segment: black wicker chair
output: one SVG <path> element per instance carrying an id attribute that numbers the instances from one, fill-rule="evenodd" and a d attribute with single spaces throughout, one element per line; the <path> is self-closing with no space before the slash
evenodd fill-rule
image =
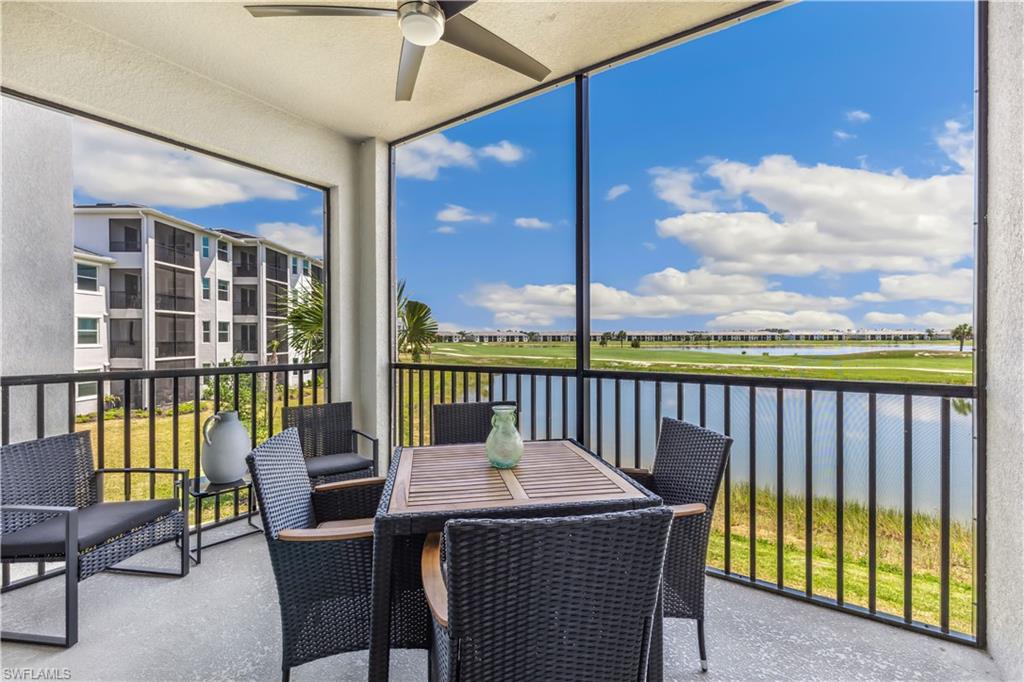
<path id="1" fill-rule="evenodd" d="M 675 511 L 665 560 L 664 579 L 664 613 L 666 617 L 696 619 L 701 669 L 708 670 L 704 626 L 704 595 L 707 546 L 715 502 L 733 440 L 729 437 L 711 430 L 675 419 L 663 418 L 654 463 L 651 471 L 640 469 L 623 469 L 624 473 L 660 496 Z"/>
<path id="2" fill-rule="evenodd" d="M 352 427 L 352 402 L 290 407 L 283 410 L 283 428 L 297 427 L 310 480 L 313 485 L 376 476 L 378 471 L 379 451 L 378 439 Z M 367 439 L 372 444 L 372 460 L 358 455 L 357 436 Z"/>
<path id="3" fill-rule="evenodd" d="M 518 404 L 514 401 L 498 401 L 496 402 L 461 403 L 435 404 L 432 409 L 431 430 L 431 442 L 435 445 L 485 442 L 491 430 L 492 407 L 502 405 L 516 406 L 518 423 Z"/>
<path id="4" fill-rule="evenodd" d="M 453 520 L 445 524 L 443 543 L 446 560 L 442 568 L 440 534 L 429 535 L 422 554 L 423 581 L 434 622 L 429 662 L 430 679 L 442 681 L 583 680 L 620 682 L 645 679 L 671 511 L 663 506 L 631 511 L 560 518 Z"/>
<path id="5" fill-rule="evenodd" d="M 112 468 L 94 469 L 90 438 L 85 431 L 3 446 L 0 450 L 0 555 L 5 571 L 11 563 L 64 562 L 64 567 L 10 583 L 2 590 L 6 592 L 61 574 L 65 574 L 65 631 L 63 637 L 3 631 L 2 640 L 71 647 L 78 639 L 78 582 L 105 570 L 137 574 L 182 577 L 189 573 L 187 470 L 155 468 Z M 102 474 L 169 474 L 180 478 L 179 498 L 114 502 L 102 502 Z M 113 567 L 141 551 L 175 538 L 181 543 L 180 566 L 175 570 Z"/>
<path id="6" fill-rule="evenodd" d="M 282 680 L 289 680 L 291 667 L 334 654 L 369 648 L 373 543 L 373 520 L 384 484 L 383 478 L 364 478 L 321 484 L 311 491 L 297 429 L 291 428 L 270 438 L 251 452 L 246 461 L 252 476 L 278 590 L 282 627 Z"/>

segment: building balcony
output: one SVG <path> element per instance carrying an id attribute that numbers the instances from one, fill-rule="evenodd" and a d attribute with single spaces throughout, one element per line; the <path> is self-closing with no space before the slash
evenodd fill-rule
<path id="1" fill-rule="evenodd" d="M 183 357 L 190 357 L 195 355 L 195 343 L 187 341 L 156 341 L 156 358 Z"/>
<path id="2" fill-rule="evenodd" d="M 191 268 L 195 267 L 195 254 L 193 250 L 188 250 L 179 248 L 169 245 L 157 243 L 154 248 L 154 257 L 156 261 L 169 264 Z"/>
<path id="3" fill-rule="evenodd" d="M 142 296 L 140 293 L 119 291 L 112 291 L 110 294 L 110 307 L 113 309 L 142 309 Z"/>
<path id="4" fill-rule="evenodd" d="M 280 282 L 287 282 L 289 276 L 287 267 L 276 267 L 268 264 L 266 268 L 266 276 L 268 279 Z"/>
<path id="5" fill-rule="evenodd" d="M 112 252 L 141 252 L 141 245 L 139 241 L 131 241 L 113 240 L 109 242 L 109 250 Z"/>
<path id="6" fill-rule="evenodd" d="M 195 312 L 195 301 L 194 297 L 183 296 L 157 293 L 155 297 L 155 306 L 157 310 L 176 312 Z"/>
<path id="7" fill-rule="evenodd" d="M 235 277 L 258 277 L 258 268 L 254 265 L 240 265 L 236 264 L 233 271 Z"/>
<path id="8" fill-rule="evenodd" d="M 110 342 L 110 354 L 111 358 L 115 358 L 134 359 L 143 357 L 143 345 L 141 342 L 117 341 L 115 340 Z"/>

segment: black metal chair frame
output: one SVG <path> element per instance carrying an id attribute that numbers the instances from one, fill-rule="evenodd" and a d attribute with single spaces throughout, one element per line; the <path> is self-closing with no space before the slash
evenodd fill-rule
<path id="1" fill-rule="evenodd" d="M 313 485 L 378 475 L 379 465 L 379 439 L 374 436 L 352 426 L 352 402 L 347 402 L 292 406 L 282 409 L 283 429 L 298 428 L 304 458 L 309 459 L 323 455 L 351 453 L 358 454 L 358 436 L 364 439 L 372 445 L 372 467 L 371 471 L 361 470 L 334 475 L 310 478 Z M 318 452 L 317 439 L 305 433 L 302 415 L 311 415 L 335 410 L 341 414 L 330 414 L 331 420 L 321 420 L 317 427 L 319 435 L 325 435 L 328 441 L 348 444 L 349 449 L 335 452 Z"/>
<path id="2" fill-rule="evenodd" d="M 5 593 L 62 575 L 65 579 L 64 601 L 65 617 L 63 637 L 22 632 L 2 631 L 0 639 L 7 641 L 57 646 L 69 648 L 78 642 L 78 582 L 102 571 L 128 574 L 167 577 L 186 577 L 190 567 L 188 548 L 188 503 L 187 488 L 188 470 L 175 468 L 132 467 L 92 469 L 91 443 L 86 432 L 78 432 L 34 441 L 33 445 L 53 441 L 59 448 L 64 440 L 73 447 L 75 438 L 81 441 L 78 445 L 88 456 L 88 472 L 91 501 L 81 506 L 18 504 L 0 504 L 0 514 L 19 514 L 40 515 L 45 518 L 64 517 L 64 550 L 58 555 L 7 558 L 2 560 L 5 575 L 12 563 L 37 563 L 40 574 L 11 582 L 1 590 Z M 84 550 L 79 549 L 79 510 L 102 501 L 102 475 L 114 473 L 129 475 L 137 473 L 174 475 L 180 478 L 180 509 L 140 527 Z M 133 555 L 173 539 L 181 542 L 180 567 L 176 570 L 139 567 L 115 567 L 121 562 Z M 45 562 L 64 561 L 64 567 L 44 572 Z M 13 444 L 2 447 L 4 453 L 27 445 Z M 166 533 L 166 528 L 157 529 L 158 525 L 181 528 L 173 534 Z M 81 570 L 83 560 L 89 561 L 88 571 Z M 136 545 L 124 551 L 123 543 Z M 146 538 L 147 534 L 157 535 L 160 539 Z M 19 524 L 23 528 L 33 524 Z"/>
<path id="3" fill-rule="evenodd" d="M 289 681 L 291 668 L 314 660 L 344 652 L 365 649 L 369 647 L 373 542 L 373 515 L 378 507 L 385 480 L 377 477 L 338 481 L 309 488 L 297 429 L 292 427 L 272 437 L 252 451 L 246 459 L 252 478 L 277 586 L 282 628 L 282 680 Z M 348 527 L 335 530 L 317 526 L 330 521 L 365 521 L 361 528 Z"/>
<path id="4" fill-rule="evenodd" d="M 665 617 L 687 618 L 696 620 L 701 669 L 706 672 L 708 668 L 704 622 L 704 595 L 706 555 L 714 506 L 728 460 L 733 439 L 712 430 L 679 420 L 663 417 L 660 429 L 656 456 L 651 470 L 623 468 L 623 472 L 659 496 L 676 511 L 666 553 L 663 583 Z"/>
<path id="5" fill-rule="evenodd" d="M 482 442 L 486 439 L 491 427 L 492 408 L 496 406 L 512 406 L 516 408 L 516 422 L 519 427 L 519 407 L 517 401 L 494 401 L 492 402 L 455 403 L 434 404 L 432 408 L 430 428 L 431 434 L 431 443 L 435 445 L 447 445 L 465 443 Z"/>

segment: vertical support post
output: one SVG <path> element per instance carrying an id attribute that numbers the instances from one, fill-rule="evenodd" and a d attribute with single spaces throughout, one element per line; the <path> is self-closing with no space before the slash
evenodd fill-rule
<path id="1" fill-rule="evenodd" d="M 837 534 L 836 599 L 839 604 L 844 604 L 844 508 L 845 504 L 844 485 L 844 393 L 840 390 L 836 395 L 836 484 Z"/>
<path id="2" fill-rule="evenodd" d="M 951 540 L 950 495 L 951 441 L 950 400 L 947 396 L 941 399 L 940 436 L 940 626 L 943 633 L 949 633 L 950 563 Z"/>
<path id="3" fill-rule="evenodd" d="M 785 582 L 785 548 L 786 543 L 785 490 L 786 480 L 784 475 L 785 463 L 786 434 L 785 427 L 785 403 L 786 393 L 778 387 L 775 391 L 775 583 L 781 590 Z"/>
<path id="4" fill-rule="evenodd" d="M 868 397 L 868 564 L 868 607 L 870 613 L 875 614 L 877 603 L 877 394 L 871 392 Z"/>
<path id="5" fill-rule="evenodd" d="M 756 442 L 756 407 L 757 389 L 750 385 L 748 399 L 749 456 L 749 572 L 750 582 L 756 582 L 757 536 L 757 482 L 756 453 L 757 449 Z"/>
<path id="6" fill-rule="evenodd" d="M 585 445 L 589 445 L 589 394 L 585 374 L 590 366 L 590 266 L 589 165 L 589 77 L 583 74 L 575 76 L 575 247 L 576 265 L 575 280 L 576 318 L 576 402 L 577 438 Z"/>
<path id="7" fill-rule="evenodd" d="M 724 491 L 724 570 L 726 574 L 731 574 L 731 528 L 732 524 L 731 515 L 731 464 L 727 458 L 723 483 Z M 731 436 L 731 386 L 723 385 L 723 427 L 724 435 Z"/>
<path id="8" fill-rule="evenodd" d="M 913 396 L 908 394 L 904 398 L 904 429 L 903 452 L 904 457 L 903 486 L 903 539 L 904 545 L 903 568 L 903 621 L 908 624 L 912 622 L 913 546 Z"/>

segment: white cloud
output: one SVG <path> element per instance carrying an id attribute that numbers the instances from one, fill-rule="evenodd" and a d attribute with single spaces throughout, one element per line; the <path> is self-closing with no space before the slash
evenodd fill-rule
<path id="1" fill-rule="evenodd" d="M 974 167 L 974 130 L 965 130 L 962 124 L 954 120 L 947 120 L 944 125 L 944 130 L 936 139 L 937 144 L 944 153 L 967 173 L 973 173 Z"/>
<path id="2" fill-rule="evenodd" d="M 395 160 L 397 176 L 429 180 L 436 180 L 440 168 L 456 167 L 475 168 L 477 163 L 473 148 L 464 143 L 450 140 L 441 132 L 409 142 L 397 148 Z"/>
<path id="3" fill-rule="evenodd" d="M 657 247 L 654 243 L 647 241 L 643 241 L 642 244 L 643 248 L 649 251 L 655 251 Z"/>
<path id="4" fill-rule="evenodd" d="M 445 222 L 476 222 L 487 223 L 491 222 L 492 217 L 486 214 L 476 213 L 465 207 L 454 204 L 446 204 L 445 208 L 439 211 L 435 216 L 438 221 Z"/>
<path id="5" fill-rule="evenodd" d="M 908 320 L 907 316 L 901 313 L 888 313 L 876 311 L 868 312 L 864 317 L 864 323 L 871 325 L 897 325 L 906 324 Z"/>
<path id="6" fill-rule="evenodd" d="M 821 312 L 848 307 L 850 302 L 840 297 L 820 297 L 778 290 L 759 277 L 739 274 L 723 275 L 700 269 L 681 271 L 673 267 L 643 276 L 634 291 L 619 289 L 597 282 L 591 284 L 591 306 L 593 319 L 614 320 L 628 317 L 665 318 L 683 314 L 721 314 L 753 308 L 777 311 L 800 310 Z M 547 326 L 562 318 L 571 318 L 575 313 L 575 286 L 571 284 L 532 284 L 516 287 L 503 283 L 492 283 L 479 286 L 464 298 L 467 303 L 485 308 L 493 313 L 495 324 Z"/>
<path id="7" fill-rule="evenodd" d="M 693 185 L 700 176 L 684 168 L 653 167 L 648 172 L 654 177 L 653 184 L 656 196 L 683 211 L 707 211 L 713 209 L 714 192 L 705 192 L 696 190 Z"/>
<path id="8" fill-rule="evenodd" d="M 974 298 L 973 279 L 973 271 L 968 268 L 960 268 L 948 272 L 881 276 L 879 280 L 879 290 L 875 292 L 866 292 L 854 297 L 858 300 L 874 302 L 916 300 L 933 300 L 964 304 L 970 304 Z"/>
<path id="9" fill-rule="evenodd" d="M 833 131 L 833 134 L 835 138 L 841 141 L 846 141 L 858 137 L 854 134 L 850 133 L 843 130 L 838 129 Z"/>
<path id="10" fill-rule="evenodd" d="M 794 331 L 841 330 L 853 329 L 855 326 L 849 318 L 841 314 L 822 311 L 798 311 L 791 313 L 761 310 L 746 310 L 717 317 L 707 323 L 707 327 L 711 329 L 733 330 L 779 328 Z"/>
<path id="11" fill-rule="evenodd" d="M 478 167 L 478 158 L 492 159 L 506 165 L 513 165 L 524 159 L 527 153 L 526 149 L 507 140 L 503 140 L 477 149 L 465 143 L 450 139 L 442 133 L 436 133 L 399 146 L 396 151 L 396 176 L 428 180 L 436 180 L 442 168 L 467 168 L 474 169 Z"/>
<path id="12" fill-rule="evenodd" d="M 448 235 L 456 234 L 457 231 L 455 227 L 445 225 L 437 227 L 434 231 L 439 234 Z"/>
<path id="13" fill-rule="evenodd" d="M 482 147 L 478 152 L 479 156 L 487 158 L 492 158 L 504 164 L 509 165 L 515 164 L 525 158 L 525 150 L 520 146 L 514 144 L 507 140 L 501 140 L 500 142 Z"/>
<path id="14" fill-rule="evenodd" d="M 629 192 L 632 188 L 627 184 L 617 184 L 610 188 L 605 195 L 605 199 L 608 201 L 612 201 Z"/>
<path id="15" fill-rule="evenodd" d="M 850 110 L 845 113 L 845 118 L 849 121 L 855 123 L 864 123 L 870 120 L 871 116 L 869 113 L 862 110 Z"/>
<path id="16" fill-rule="evenodd" d="M 322 258 L 323 246 L 322 228 L 312 225 L 303 225 L 291 222 L 270 222 L 257 225 L 256 230 L 258 235 L 284 246 L 318 258 Z"/>
<path id="17" fill-rule="evenodd" d="M 514 224 L 518 227 L 526 229 L 538 229 L 543 230 L 551 228 L 551 223 L 535 217 L 520 217 L 515 219 Z"/>
<path id="18" fill-rule="evenodd" d="M 942 330 L 949 330 L 962 323 L 972 323 L 972 315 L 969 311 L 953 312 L 945 312 L 931 311 L 916 316 L 913 320 L 918 326 L 934 328 Z"/>
<path id="19" fill-rule="evenodd" d="M 973 182 L 968 174 L 910 178 L 897 171 L 889 173 L 827 165 L 803 166 L 787 155 L 765 156 L 757 165 L 728 161 L 714 161 L 705 173 L 720 182 L 724 195 L 763 205 L 765 212 L 745 211 L 724 212 L 698 208 L 711 203 L 706 194 L 694 197 L 692 177 L 660 175 L 662 179 L 676 177 L 671 191 L 659 192 L 660 197 L 684 211 L 696 211 L 657 221 L 658 235 L 674 238 L 701 253 L 703 265 L 713 271 L 803 276 L 823 272 L 852 272 L 875 269 L 887 272 L 927 272 L 944 270 L 972 252 Z"/>
<path id="20" fill-rule="evenodd" d="M 79 119 L 73 125 L 73 163 L 74 183 L 77 189 L 100 201 L 194 209 L 247 201 L 258 198 L 285 200 L 298 199 L 297 185 L 268 174 L 248 169 L 223 161 L 189 152 L 108 126 Z"/>

